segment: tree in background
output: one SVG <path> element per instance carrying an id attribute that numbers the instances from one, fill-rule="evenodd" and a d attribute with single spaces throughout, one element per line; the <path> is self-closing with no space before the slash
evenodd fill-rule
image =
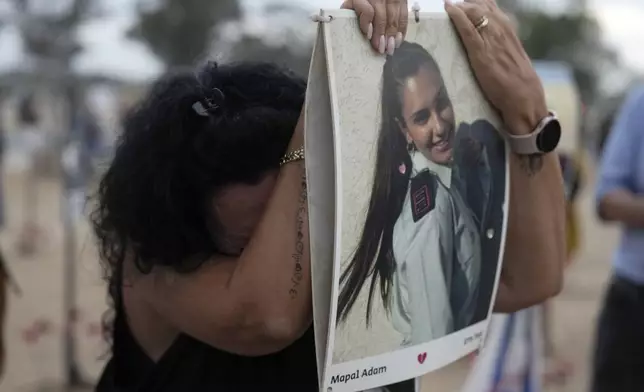
<path id="1" fill-rule="evenodd" d="M 94 18 L 100 18 L 102 14 L 99 0 L 74 0 L 66 2 L 66 6 L 62 7 L 51 2 L 37 2 L 26 0 L 12 0 L 15 12 L 12 18 L 20 32 L 26 54 L 32 61 L 19 71 L 25 73 L 27 84 L 18 88 L 25 90 L 34 89 L 48 90 L 52 93 L 66 96 L 70 87 L 76 88 L 78 79 L 72 70 L 72 63 L 75 57 L 81 53 L 83 49 L 78 39 L 77 31 L 80 25 Z M 43 159 L 40 161 L 39 170 L 43 175 L 58 175 L 58 152 L 56 143 L 48 143 Z M 61 123 L 48 128 L 48 137 L 53 140 L 62 138 L 58 133 L 65 128 Z"/>
<path id="2" fill-rule="evenodd" d="M 513 15 L 516 14 L 520 7 L 521 6 L 520 1 L 514 0 L 497 0 L 497 2 L 498 6 L 506 12 Z"/>
<path id="3" fill-rule="evenodd" d="M 226 43 L 229 59 L 233 61 L 268 61 L 288 68 L 305 79 L 308 75 L 316 25 L 309 21 L 310 12 L 306 9 L 287 3 L 273 3 L 267 5 L 261 12 L 262 17 L 267 21 L 268 29 L 268 34 L 252 33 L 244 30 L 237 38 Z"/>
<path id="4" fill-rule="evenodd" d="M 267 61 L 287 68 L 291 70 L 300 77 L 306 78 L 308 75 L 312 45 L 306 49 L 294 50 L 287 44 L 272 44 L 268 43 L 258 36 L 246 33 L 236 41 L 234 46 L 230 55 L 230 59 L 234 61 Z"/>
<path id="5" fill-rule="evenodd" d="M 201 57 L 209 54 L 214 44 L 217 49 L 217 55 L 226 60 L 267 61 L 286 66 L 301 76 L 307 76 L 312 45 L 313 35 L 301 34 L 302 30 L 314 27 L 309 21 L 309 11 L 287 2 L 272 2 L 256 12 L 263 17 L 267 27 L 265 32 L 259 33 L 249 31 L 249 23 L 239 0 L 163 0 L 152 9 L 139 6 L 139 20 L 128 35 L 146 44 L 151 50 L 169 68 L 193 65 Z M 293 25 L 293 20 L 301 20 L 302 24 Z"/>
<path id="6" fill-rule="evenodd" d="M 552 15 L 541 12 L 533 11 L 524 12 L 520 11 L 516 14 L 519 21 L 519 33 L 528 54 L 534 60 L 554 60 L 566 62 L 573 68 L 575 78 L 583 100 L 587 102 L 593 101 L 599 93 L 598 87 L 605 70 L 619 68 L 619 59 L 616 51 L 601 42 L 601 29 L 596 20 L 586 13 Z"/>
<path id="7" fill-rule="evenodd" d="M 62 63 L 61 66 L 68 66 L 73 57 L 82 50 L 81 45 L 77 42 L 75 34 L 77 26 L 97 10 L 94 0 L 74 0 L 63 12 L 40 11 L 29 8 L 30 1 L 24 0 L 14 0 L 18 10 L 24 17 L 20 29 L 27 52 L 41 60 L 57 60 Z"/>
<path id="8" fill-rule="evenodd" d="M 520 37 L 529 56 L 535 60 L 562 61 L 571 66 L 583 101 L 587 104 L 596 100 L 601 93 L 598 89 L 607 70 L 614 70 L 622 68 L 616 51 L 601 42 L 602 31 L 596 19 L 589 14 L 586 0 L 566 0 L 561 13 L 553 13 L 547 12 L 540 6 L 538 1 L 518 0 L 497 0 L 499 6 L 515 17 Z"/>
<path id="9" fill-rule="evenodd" d="M 140 2 L 138 11 L 139 21 L 130 31 L 128 35 L 145 43 L 151 50 L 168 67 L 192 66 L 196 59 L 208 50 L 211 43 L 219 39 L 220 28 L 227 22 L 239 19 L 242 15 L 241 6 L 239 0 L 161 0 L 158 5 L 152 8 L 144 6 L 144 2 Z"/>

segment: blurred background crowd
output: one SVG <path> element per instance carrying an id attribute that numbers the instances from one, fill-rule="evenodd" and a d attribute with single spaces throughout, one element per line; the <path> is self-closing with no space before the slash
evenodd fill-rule
<path id="1" fill-rule="evenodd" d="M 166 70 L 190 65 L 207 58 L 222 60 L 263 60 L 282 64 L 306 76 L 316 28 L 308 16 L 318 8 L 337 8 L 341 0 L 0 0 L 0 130 L 2 134 L 2 188 L 0 200 L 4 205 L 0 245 L 8 274 L 4 339 L 6 356 L 0 391 L 52 391 L 89 387 L 101 369 L 106 348 L 101 336 L 100 319 L 107 306 L 100 266 L 89 231 L 84 206 L 98 172 L 109 157 L 124 111 L 141 96 L 152 80 Z M 639 0 L 497 0 L 515 18 L 523 44 L 543 77 L 551 101 L 562 99 L 560 115 L 574 117 L 573 144 L 586 158 L 586 186 L 580 198 L 581 250 L 568 272 L 564 291 L 554 304 L 553 338 L 560 354 L 570 361 L 574 369 L 567 383 L 555 387 L 567 391 L 586 391 L 596 315 L 603 287 L 610 274 L 610 254 L 618 239 L 614 228 L 602 226 L 595 220 L 592 195 L 595 168 L 614 117 L 626 94 L 644 76 L 644 51 L 640 50 L 644 33 L 644 3 Z M 432 390 L 453 391 L 462 377 L 454 367 L 442 371 Z M 442 0 L 419 1 L 424 10 L 439 10 Z M 560 98 L 557 88 L 563 85 L 570 96 Z"/>

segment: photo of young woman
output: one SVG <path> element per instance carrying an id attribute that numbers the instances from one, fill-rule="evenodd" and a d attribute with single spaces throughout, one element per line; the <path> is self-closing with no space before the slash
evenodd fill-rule
<path id="1" fill-rule="evenodd" d="M 354 306 L 363 287 L 368 284 L 368 297 L 364 319 L 365 327 L 369 328 L 377 288 L 390 321 L 400 335 L 402 347 L 426 343 L 467 327 L 487 317 L 496 276 L 503 228 L 503 206 L 505 199 L 505 154 L 504 143 L 492 124 L 485 120 L 477 120 L 469 124 L 456 122 L 457 115 L 438 64 L 429 52 L 417 43 L 403 42 L 393 55 L 388 56 L 383 68 L 381 106 L 382 117 L 377 142 L 373 183 L 365 219 L 357 246 L 341 275 L 337 312 L 337 325 L 344 323 L 351 312 L 359 311 Z"/>

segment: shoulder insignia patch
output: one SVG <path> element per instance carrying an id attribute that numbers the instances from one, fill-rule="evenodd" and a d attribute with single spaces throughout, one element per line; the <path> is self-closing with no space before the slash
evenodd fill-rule
<path id="1" fill-rule="evenodd" d="M 435 203 L 437 184 L 437 179 L 430 171 L 426 170 L 411 178 L 410 193 L 410 198 L 413 220 L 417 222 L 434 209 Z"/>

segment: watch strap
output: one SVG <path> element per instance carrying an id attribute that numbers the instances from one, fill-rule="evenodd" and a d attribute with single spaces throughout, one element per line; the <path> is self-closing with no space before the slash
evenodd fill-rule
<path id="1" fill-rule="evenodd" d="M 526 155 L 543 154 L 544 152 L 539 148 L 538 139 L 539 136 L 551 121 L 558 120 L 558 118 L 555 112 L 550 111 L 549 114 L 542 119 L 531 133 L 524 135 L 517 135 L 507 132 L 506 133 L 506 137 L 509 143 L 512 152 L 518 155 Z"/>

